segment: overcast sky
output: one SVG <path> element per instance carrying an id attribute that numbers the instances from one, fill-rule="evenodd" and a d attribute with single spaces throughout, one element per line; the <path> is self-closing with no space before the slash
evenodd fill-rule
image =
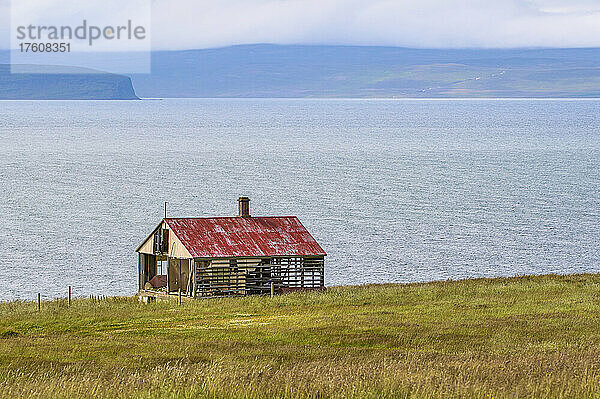
<path id="1" fill-rule="evenodd" d="M 176 49 L 205 48 L 247 43 L 385 45 L 421 48 L 502 47 L 600 47 L 600 0 L 213 0 L 154 0 L 152 10 L 152 41 L 154 49 Z M 9 0 L 0 0 L 0 27 L 3 49 L 8 45 L 10 17 Z M 57 10 L 76 0 L 44 0 L 45 4 L 55 3 Z"/>

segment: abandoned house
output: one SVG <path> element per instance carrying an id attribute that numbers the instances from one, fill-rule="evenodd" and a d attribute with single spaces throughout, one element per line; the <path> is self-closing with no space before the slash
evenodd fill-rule
<path id="1" fill-rule="evenodd" d="M 175 294 L 196 297 L 262 294 L 269 294 L 273 288 L 277 293 L 301 289 L 324 289 L 324 262 L 325 252 L 295 216 L 273 217 L 250 217 L 248 197 L 239 197 L 239 213 L 237 217 L 185 218 L 164 218 L 153 231 L 136 250 L 139 255 L 139 290 L 146 295 Z"/>

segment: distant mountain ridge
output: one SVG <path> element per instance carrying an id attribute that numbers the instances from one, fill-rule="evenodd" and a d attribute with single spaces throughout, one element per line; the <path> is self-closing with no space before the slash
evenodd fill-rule
<path id="1" fill-rule="evenodd" d="M 152 56 L 152 75 L 131 75 L 139 97 L 356 97 L 360 98 L 385 97 L 600 97 L 600 48 L 580 49 L 444 50 L 414 49 L 391 47 L 280 45 L 257 44 L 198 50 L 155 52 Z"/>
<path id="2" fill-rule="evenodd" d="M 51 73 L 10 73 L 10 65 L 0 64 L 0 100 L 130 100 L 139 99 L 135 92 L 130 78 L 126 76 L 73 68 L 51 67 Z M 47 71 L 49 67 L 44 67 L 39 71 Z M 31 71 L 35 70 L 35 66 L 30 67 Z"/>
<path id="3" fill-rule="evenodd" d="M 600 48 L 562 49 L 418 49 L 366 46 L 290 45 L 255 44 L 210 49 L 154 52 L 152 56 L 152 73 L 127 76 L 104 73 L 10 74 L 8 64 L 9 54 L 0 50 L 0 99 L 120 99 L 181 97 L 200 98 L 214 97 L 255 98 L 489 98 L 523 97 L 542 98 L 556 97 L 577 98 L 600 97 Z M 110 56 L 123 70 L 127 70 L 130 54 L 123 53 Z"/>

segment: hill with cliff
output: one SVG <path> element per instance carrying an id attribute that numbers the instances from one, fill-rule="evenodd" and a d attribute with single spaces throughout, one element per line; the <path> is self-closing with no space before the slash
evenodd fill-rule
<path id="1" fill-rule="evenodd" d="M 31 73 L 11 73 L 9 65 L 3 63 L 0 67 L 0 100 L 129 100 L 138 99 L 130 78 L 126 76 L 81 69 L 56 67 L 50 70 L 46 67 L 37 71 L 33 68 Z"/>

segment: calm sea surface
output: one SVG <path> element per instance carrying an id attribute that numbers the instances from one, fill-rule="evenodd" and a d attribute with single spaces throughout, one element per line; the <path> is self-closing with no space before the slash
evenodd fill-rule
<path id="1" fill-rule="evenodd" d="M 38 291 L 46 298 L 64 296 L 70 284 L 76 294 L 130 295 L 137 291 L 137 259 L 134 249 L 161 219 L 163 201 L 169 201 L 169 216 L 235 216 L 238 195 L 250 195 L 252 215 L 297 215 L 326 250 L 326 285 L 421 281 L 475 277 L 549 273 L 600 272 L 600 101 L 456 100 L 407 101 L 355 100 L 151 100 L 132 102 L 0 102 L 0 300 L 33 299 Z"/>

